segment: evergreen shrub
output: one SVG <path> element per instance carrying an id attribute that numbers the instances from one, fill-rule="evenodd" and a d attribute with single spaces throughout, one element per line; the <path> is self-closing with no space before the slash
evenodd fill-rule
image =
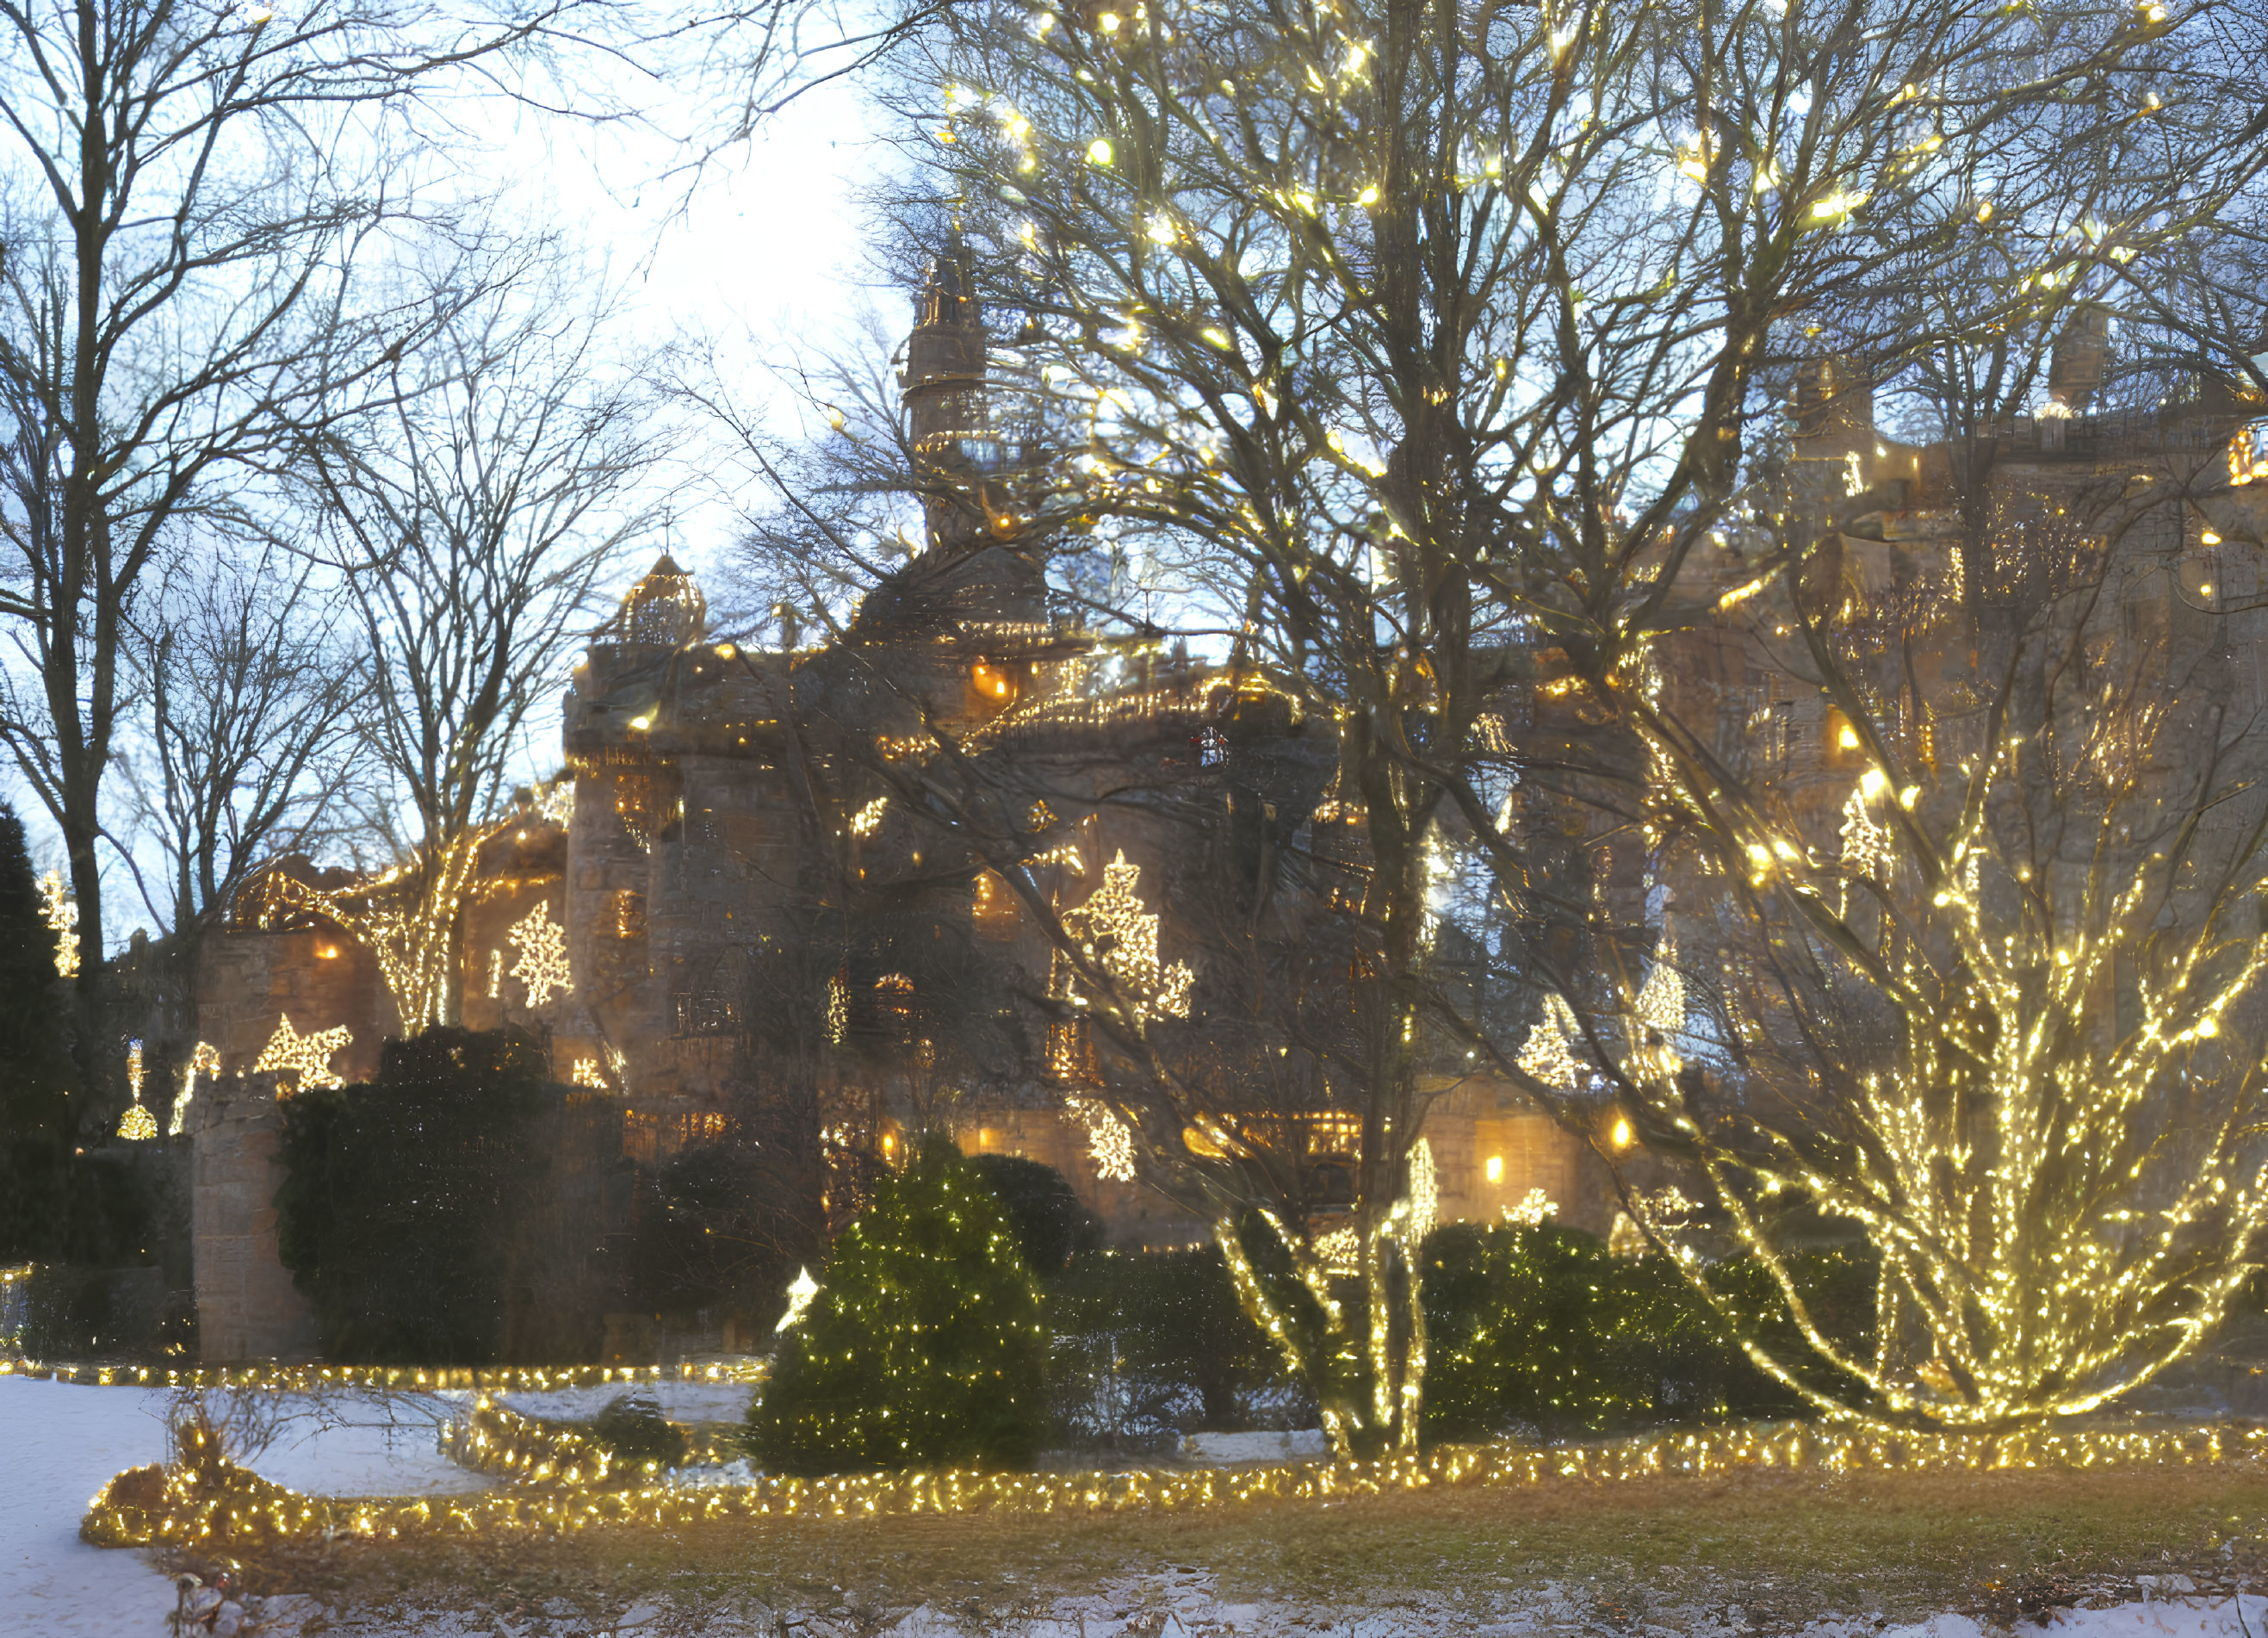
<path id="1" fill-rule="evenodd" d="M 902 1171 L 880 1178 L 871 1206 L 836 1238 L 809 1310 L 789 1333 L 747 1420 L 750 1453 L 769 1471 L 797 1474 L 959 1465 L 1028 1465 L 1046 1428 L 1046 1341 L 1036 1288 L 1008 1217 L 993 1192 L 947 1140 L 923 1144 Z"/>
<path id="2" fill-rule="evenodd" d="M 1675 1423 L 1799 1414 L 1801 1401 L 1749 1362 L 1726 1322 L 1700 1300 L 1676 1269 L 1660 1257 L 1615 1258 L 1596 1236 L 1552 1224 L 1530 1227 L 1460 1223 L 1435 1230 L 1423 1250 L 1428 1350 L 1425 1428 L 1429 1439 L 1472 1440 L 1516 1434 L 1555 1438 Z M 1871 1324 L 1874 1272 L 1870 1261 L 1857 1253 L 1824 1251 L 1793 1258 L 1796 1276 L 1831 1336 L 1862 1345 Z M 1791 1326 L 1764 1268 L 1737 1258 L 1712 1268 L 1712 1280 L 1734 1294 L 1742 1325 L 1786 1342 Z"/>
<path id="3" fill-rule="evenodd" d="M 1102 1221 L 1079 1199 L 1069 1182 L 1058 1169 L 1028 1158 L 1002 1154 L 987 1154 L 968 1157 L 968 1163 L 995 1195 L 1009 1218 L 1027 1265 L 1035 1274 L 1045 1280 L 1061 1273 L 1075 1255 L 1100 1249 L 1104 1236 Z"/>
<path id="4" fill-rule="evenodd" d="M 1145 1452 L 1168 1447 L 1186 1432 L 1311 1426 L 1314 1405 L 1284 1373 L 1278 1350 L 1246 1315 L 1218 1249 L 1171 1251 L 1088 1251 L 1073 1258 L 1061 1274 L 1046 1283 L 1045 1306 L 1052 1343 L 1050 1382 L 1057 1439 L 1069 1445 Z"/>
<path id="5" fill-rule="evenodd" d="M 335 1361 L 376 1363 L 474 1364 L 585 1358 L 596 1350 L 600 1298 L 583 1265 L 594 1251 L 602 1171 L 619 1154 L 619 1125 L 589 1094 L 549 1083 L 544 1052 L 518 1034 L 437 1028 L 385 1045 L 373 1082 L 303 1091 L 285 1102 L 280 1155 L 285 1179 L 277 1194 L 281 1258 L 313 1308 L 325 1356 Z"/>
<path id="6" fill-rule="evenodd" d="M 689 1446 L 686 1432 L 666 1418 L 658 1400 L 650 1393 L 629 1393 L 614 1398 L 590 1423 L 589 1434 L 623 1465 L 635 1469 L 650 1461 L 660 1469 L 674 1468 L 683 1463 Z"/>
<path id="7" fill-rule="evenodd" d="M 70 1059 L 67 1036 L 74 1007 L 70 985 L 55 971 L 56 934 L 48 926 L 22 824 L 11 808 L 0 802 L 0 1264 L 27 1261 L 114 1270 L 155 1263 L 164 1203 L 162 1166 L 112 1152 L 111 1120 Z M 55 1336 L 86 1347 L 85 1306 L 75 1298 L 55 1310 L 73 1309 L 74 1317 L 56 1320 Z M 117 1328 L 97 1319 L 95 1333 L 109 1339 Z"/>

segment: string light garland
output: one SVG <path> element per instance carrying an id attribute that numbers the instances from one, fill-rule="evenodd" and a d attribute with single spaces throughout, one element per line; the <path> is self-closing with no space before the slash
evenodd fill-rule
<path id="1" fill-rule="evenodd" d="M 581 1364 L 518 1367 L 438 1367 L 266 1364 L 245 1366 L 171 1367 L 41 1361 L 19 1355 L 0 1355 L 0 1377 L 17 1376 L 70 1385 L 178 1389 L 216 1389 L 302 1394 L 334 1389 L 409 1392 L 540 1393 L 564 1389 L 673 1383 L 718 1384 L 762 1382 L 767 1362 L 753 1359 L 633 1366 Z M 38 1265 L 28 1264 L 0 1271 L 0 1285 L 31 1277 Z"/>
<path id="2" fill-rule="evenodd" d="M 56 975 L 63 978 L 75 978 L 80 968 L 76 929 L 78 922 L 78 906 L 66 887 L 60 870 L 51 869 L 41 877 L 42 914 L 47 926 L 57 934 L 55 959 Z"/>
<path id="3" fill-rule="evenodd" d="M 254 1066 L 254 1073 L 270 1072 L 296 1077 L 295 1092 L 315 1088 L 334 1088 L 343 1084 L 343 1078 L 330 1067 L 331 1058 L 351 1044 L 351 1032 L 343 1025 L 303 1036 L 295 1030 L 287 1015 L 279 1015 L 279 1024 Z"/>
<path id="4" fill-rule="evenodd" d="M 200 1040 L 195 1045 L 183 1071 L 182 1087 L 173 1103 L 167 1126 L 168 1136 L 180 1136 L 184 1130 L 187 1115 L 193 1101 L 196 1081 L 199 1074 L 217 1074 L 223 1062 L 217 1049 Z"/>
<path id="5" fill-rule="evenodd" d="M 825 1029 L 828 1044 L 840 1047 L 847 1037 L 849 1016 L 849 987 L 847 975 L 838 970 L 829 980 L 827 992 Z"/>
<path id="6" fill-rule="evenodd" d="M 1741 1345 L 1756 1367 L 1826 1415 L 1984 1433 L 2088 1413 L 2148 1383 L 2217 1330 L 2252 1275 L 2268 1214 L 2256 1116 L 2261 1064 L 2221 1041 L 2225 1025 L 2268 987 L 2268 942 L 2231 930 L 2258 884 L 2257 873 L 2234 879 L 2189 925 L 2161 933 L 2151 919 L 2185 886 L 2180 860 L 2129 845 L 2155 799 L 2115 786 L 2088 820 L 2099 867 L 2063 875 L 2006 851 L 1996 793 L 2015 786 L 2018 759 L 2049 734 L 2003 734 L 1957 765 L 1964 798 L 1937 840 L 1933 881 L 1871 940 L 1838 929 L 1872 959 L 1848 970 L 1904 1017 L 1897 1049 L 1876 1068 L 1853 1068 L 1837 1102 L 1864 1140 L 1829 1149 L 1765 1121 L 1744 1118 L 1726 1140 L 1717 1117 L 1634 1054 L 1629 1081 L 1659 1121 L 1692 1142 L 1723 1230 L 1764 1266 L 1807 1349 L 1834 1369 L 1832 1393 L 1756 1337 Z M 1771 1223 L 1791 1199 L 1856 1226 L 1880 1256 L 1882 1322 L 1864 1350 L 1838 1342 L 1810 1310 Z M 1750 809 L 1719 840 L 1747 860 L 1752 885 L 1778 876 L 1793 903 L 1823 911 L 1846 870 L 1818 867 L 1800 842 Z M 1648 1221 L 1709 1290 L 1705 1258 L 1667 1220 Z M 2132 1018 L 2100 1030 L 2105 992 L 2131 981 Z M 2166 1140 L 2156 1117 L 2175 1096 L 2193 1099 Z M 1860 783 L 1859 803 L 1889 795 L 1892 782 L 1877 769 Z M 1911 786 L 1894 794 L 1902 809 L 1926 812 Z M 2088 747 L 2101 745 L 2090 709 L 2079 719 Z"/>
<path id="7" fill-rule="evenodd" d="M 1440 1488 L 1532 1489 L 1713 1478 L 1744 1470 L 1794 1473 L 1966 1473 L 2049 1469 L 2161 1470 L 2258 1462 L 2268 1453 L 2268 1428 L 2247 1426 L 1984 1435 L 1889 1435 L 1845 1427 L 1779 1423 L 1668 1433 L 1580 1445 L 1446 1445 L 1368 1462 L 1321 1461 L 1233 1468 L 1064 1473 L 954 1469 L 814 1479 L 766 1478 L 747 1485 L 695 1488 L 659 1483 L 615 1490 L 532 1475 L 545 1465 L 534 1447 L 491 1457 L 512 1483 L 475 1495 L 413 1499 L 319 1498 L 260 1479 L 189 1439 L 181 1463 L 122 1472 L 92 1501 L 81 1525 L 82 1538 L 99 1546 L 219 1550 L 262 1543 L 429 1536 L 556 1537 L 598 1526 L 670 1528 L 755 1517 L 866 1519 L 922 1516 L 1094 1516 L 1149 1512 L 1205 1513 L 1265 1502 L 1329 1501 Z"/>
<path id="8" fill-rule="evenodd" d="M 470 827 L 411 860 L 354 886 L 335 891 L 320 889 L 282 870 L 271 870 L 262 878 L 261 926 L 269 926 L 278 911 L 293 910 L 325 919 L 343 928 L 372 952 L 406 1033 L 414 1034 L 451 1015 L 453 992 L 460 984 L 453 937 L 486 841 L 514 822 L 500 820 Z"/>
<path id="9" fill-rule="evenodd" d="M 573 987 L 562 925 L 551 919 L 548 902 L 539 902 L 527 915 L 510 927 L 507 937 L 519 954 L 510 975 L 525 985 L 529 1008 L 539 1011 L 549 1003 L 551 990 L 568 994 Z"/>
<path id="10" fill-rule="evenodd" d="M 158 1131 L 155 1119 L 141 1101 L 144 1075 L 142 1042 L 137 1039 L 129 1043 L 128 1074 L 132 1100 L 118 1127 L 118 1137 L 127 1141 L 146 1141 L 158 1138 Z"/>

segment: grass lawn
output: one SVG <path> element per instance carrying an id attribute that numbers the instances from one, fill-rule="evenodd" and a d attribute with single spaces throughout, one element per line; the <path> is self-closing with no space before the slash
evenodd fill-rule
<path id="1" fill-rule="evenodd" d="M 568 1603 L 594 1613 L 659 1594 L 683 1602 L 823 1612 L 932 1605 L 999 1617 L 1128 1578 L 1194 1571 L 1210 1577 L 1221 1603 L 1275 1600 L 1329 1610 L 1378 1605 L 1417 1591 L 1484 1608 L 1557 1586 L 1585 1626 L 1617 1627 L 1683 1611 L 1727 1612 L 1736 1627 L 1782 1632 L 1830 1612 L 1910 1620 L 1955 1608 L 2003 1622 L 2044 1605 L 2133 1597 L 2138 1575 L 2189 1575 L 2201 1590 L 2268 1588 L 2268 1471 L 2235 1465 L 2187 1469 L 1828 1477 L 1768 1472 L 1520 1490 L 1454 1489 L 1314 1503 L 1276 1502 L 1208 1513 L 1065 1520 L 986 1517 L 737 1521 L 669 1531 L 595 1528 L 565 1540 L 359 1542 L 279 1553 L 244 1565 L 251 1590 L 308 1592 L 368 1609 L 404 1602 L 511 1612 Z"/>

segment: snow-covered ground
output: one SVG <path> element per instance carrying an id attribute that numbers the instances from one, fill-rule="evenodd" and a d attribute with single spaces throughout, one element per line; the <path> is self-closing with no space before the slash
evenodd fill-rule
<path id="1" fill-rule="evenodd" d="M 783 1628 L 813 1638 L 1592 1638 L 1602 1630 L 1589 1600 L 1549 1587 L 1482 1611 L 1467 1603 L 1419 1594 L 1364 1606 L 1322 1606 L 1293 1601 L 1220 1602 L 1202 1575 L 1184 1573 L 1117 1580 L 1086 1594 L 1045 1599 L 1022 1610 L 972 1619 L 925 1605 L 910 1609 L 841 1608 L 830 1610 L 651 1599 L 600 1611 L 576 1610 L 562 1601 L 549 1616 L 509 1617 L 416 1605 L 327 1612 L 332 1638 L 549 1638 L 571 1633 L 600 1638 L 770 1638 Z M 2258 1638 L 2268 1600 L 2247 1595 L 2243 1620 L 2231 1598 L 2147 1599 L 2097 1610 L 2058 1610 L 2022 1622 L 2017 1631 L 2052 1638 Z M 1795 1638 L 2001 1638 L 1972 1616 L 1948 1613 L 1915 1624 L 1883 1626 L 1867 1615 L 1830 1618 L 1810 1623 Z M 1664 1607 L 1622 1630 L 1628 1638 L 1735 1638 L 1749 1628 L 1725 1611 Z"/>
<path id="2" fill-rule="evenodd" d="M 397 1496 L 462 1494 L 487 1488 L 492 1481 L 451 1461 L 438 1449 L 438 1426 L 463 1408 L 451 1399 L 470 1396 L 343 1393 L 318 1398 L 283 1395 L 276 1401 L 280 1415 L 276 1437 L 244 1464 L 267 1479 L 303 1493 L 333 1496 Z"/>
<path id="3" fill-rule="evenodd" d="M 505 1394 L 497 1397 L 505 1407 L 526 1416 L 564 1420 L 582 1420 L 596 1416 L 610 1401 L 629 1392 L 655 1398 L 666 1417 L 682 1422 L 744 1420 L 755 1390 L 749 1383 L 687 1382 L 663 1382 L 630 1387 L 620 1383 Z"/>
<path id="4" fill-rule="evenodd" d="M 173 1588 L 144 1553 L 85 1546 L 76 1534 L 89 1502 L 118 1471 L 161 1460 L 166 1454 L 165 1394 L 125 1388 L 64 1385 L 12 1376 L 0 1377 L 0 1631 L 41 1638 L 158 1638 L 176 1603 Z"/>

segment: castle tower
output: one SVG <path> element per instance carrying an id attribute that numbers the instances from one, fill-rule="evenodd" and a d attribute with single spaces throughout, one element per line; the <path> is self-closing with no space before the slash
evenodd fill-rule
<path id="1" fill-rule="evenodd" d="M 2110 342 L 2109 314 L 2101 308 L 2089 306 L 2073 313 L 2053 343 L 2050 373 L 2050 391 L 2058 415 L 2067 417 L 2083 414 L 2106 377 Z"/>
<path id="2" fill-rule="evenodd" d="M 690 576 L 665 552 L 649 572 L 628 591 L 605 635 L 615 643 L 666 645 L 673 647 L 700 640 L 706 630 L 706 600 Z"/>
<path id="3" fill-rule="evenodd" d="M 916 322 L 907 340 L 901 386 L 917 458 L 925 467 L 924 478 L 944 488 L 979 482 L 990 463 L 992 439 L 988 419 L 985 387 L 988 338 L 975 291 L 973 255 L 957 232 L 931 265 L 917 299 Z M 939 492 L 925 500 L 927 549 L 968 543 L 982 535 L 982 522 L 965 501 Z"/>

